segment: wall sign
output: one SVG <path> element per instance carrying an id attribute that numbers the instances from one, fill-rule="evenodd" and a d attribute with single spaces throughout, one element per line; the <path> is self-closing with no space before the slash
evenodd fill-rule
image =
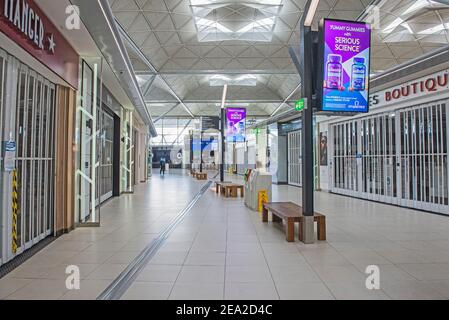
<path id="1" fill-rule="evenodd" d="M 441 92 L 449 89 L 449 70 L 444 70 L 409 82 L 383 90 L 370 95 L 370 106 L 374 107 L 377 106 L 386 106 L 395 103 L 402 102 L 421 97 L 430 94 Z"/>
<path id="2" fill-rule="evenodd" d="M 12 172 L 15 168 L 16 145 L 16 141 L 4 141 L 3 144 L 4 148 L 3 153 L 4 151 L 4 170 L 7 172 Z"/>
<path id="3" fill-rule="evenodd" d="M 319 75 L 320 79 L 319 90 L 319 103 L 318 107 L 320 111 L 341 112 L 367 112 L 369 105 L 370 46 L 371 38 L 371 30 L 370 25 L 365 23 L 337 20 L 324 19 L 321 23 L 320 28 L 322 49 L 321 50 L 322 60 L 318 62 L 321 71 Z"/>
<path id="4" fill-rule="evenodd" d="M 201 119 L 201 128 L 203 132 L 210 130 L 219 131 L 220 119 L 218 116 L 202 116 Z"/>
<path id="5" fill-rule="evenodd" d="M 227 123 L 226 132 L 226 136 L 227 142 L 245 142 L 246 120 L 246 108 L 226 108 L 226 119 Z"/>
<path id="6" fill-rule="evenodd" d="M 25 50 L 76 89 L 78 88 L 78 74 L 79 56 L 60 32 L 33 0 L 0 0 L 0 31 L 10 38 Z"/>
<path id="7" fill-rule="evenodd" d="M 305 99 L 303 98 L 295 102 L 295 110 L 298 111 L 302 111 L 305 107 Z"/>

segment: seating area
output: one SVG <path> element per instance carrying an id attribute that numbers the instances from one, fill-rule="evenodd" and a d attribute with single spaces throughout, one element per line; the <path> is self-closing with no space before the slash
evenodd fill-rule
<path id="1" fill-rule="evenodd" d="M 272 221 L 281 223 L 285 220 L 286 228 L 286 240 L 289 242 L 295 242 L 295 237 L 294 233 L 295 229 L 295 223 L 299 223 L 299 231 L 298 238 L 300 241 L 303 239 L 302 234 L 302 225 L 304 218 L 302 214 L 302 207 L 292 202 L 277 202 L 273 203 L 266 203 L 263 205 L 262 220 L 264 222 L 268 222 L 268 213 L 271 212 L 272 216 Z M 317 224 L 317 237 L 319 241 L 326 241 L 326 224 L 325 215 L 318 213 L 314 213 L 314 220 Z"/>

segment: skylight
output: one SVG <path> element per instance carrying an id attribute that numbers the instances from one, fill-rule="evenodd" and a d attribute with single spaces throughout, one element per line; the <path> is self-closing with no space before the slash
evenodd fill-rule
<path id="1" fill-rule="evenodd" d="M 434 34 L 440 32 L 444 30 L 448 30 L 449 28 L 449 23 L 445 23 L 447 24 L 440 24 L 431 28 L 426 29 L 419 32 L 418 33 L 418 34 L 423 35 L 429 35 Z"/>
<path id="2" fill-rule="evenodd" d="M 210 86 L 222 86 L 226 85 L 235 86 L 257 86 L 257 77 L 253 75 L 247 74 L 243 74 L 245 75 L 241 75 L 233 77 L 229 76 L 221 75 L 215 75 L 210 78 L 209 81 Z"/>
<path id="3" fill-rule="evenodd" d="M 191 5 L 198 33 L 198 38 L 199 42 L 237 40 L 270 42 L 272 38 L 277 16 L 282 5 L 282 0 L 191 0 Z"/>
<path id="4" fill-rule="evenodd" d="M 192 6 L 202 6 L 214 4 L 219 4 L 225 2 L 230 3 L 234 2 L 235 3 L 240 3 L 243 1 L 237 0 L 229 0 L 225 1 L 221 0 L 190 0 Z M 253 0 L 251 2 L 263 5 L 273 5 L 277 6 L 282 4 L 282 0 Z"/>
<path id="5" fill-rule="evenodd" d="M 198 27 L 200 32 L 216 32 L 229 33 L 233 33 L 233 31 L 225 27 L 221 24 L 207 19 L 201 18 L 196 18 L 196 22 L 197 26 Z"/>
<path id="6" fill-rule="evenodd" d="M 417 0 L 416 2 L 403 12 L 403 15 L 406 15 L 414 12 L 426 7 L 430 5 L 435 4 L 435 1 L 425 0 Z"/>
<path id="7" fill-rule="evenodd" d="M 263 32 L 268 32 L 272 29 L 275 24 L 275 17 L 269 17 L 271 18 L 267 18 L 256 21 L 251 23 L 237 31 L 237 33 L 245 33 L 251 31 L 255 32 L 254 31 L 259 29 Z"/>
<path id="8" fill-rule="evenodd" d="M 405 21 L 401 18 L 396 18 L 396 19 L 385 28 L 384 28 L 382 32 L 385 33 L 390 33 L 395 30 L 398 26 L 402 24 Z"/>

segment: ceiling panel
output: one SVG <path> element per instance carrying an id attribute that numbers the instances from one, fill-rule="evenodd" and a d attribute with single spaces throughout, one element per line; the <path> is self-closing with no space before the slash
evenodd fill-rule
<path id="1" fill-rule="evenodd" d="M 282 100 L 289 96 L 300 82 L 288 52 L 289 46 L 296 46 L 300 44 L 299 22 L 303 12 L 306 0 L 279 0 L 279 5 L 261 9 L 257 4 L 265 0 L 229 0 L 223 1 L 209 0 L 210 5 L 202 11 L 197 7 L 192 7 L 192 0 L 109 0 L 117 20 L 146 57 L 154 66 L 173 91 L 182 99 L 221 99 L 221 89 L 208 86 L 210 76 L 203 73 L 218 73 L 238 72 L 246 74 L 257 71 L 257 86 L 253 88 L 231 88 L 229 99 L 241 100 L 250 99 L 259 100 L 270 97 Z M 357 19 L 361 16 L 371 19 L 378 11 L 379 15 L 379 23 L 374 26 L 372 44 L 372 73 L 377 73 L 436 49 L 449 44 L 449 6 L 434 1 L 418 0 L 376 0 L 377 6 L 376 10 L 366 11 L 372 0 L 321 0 L 314 22 L 315 29 L 321 18 Z M 213 23 L 213 31 L 226 28 L 234 32 L 252 23 L 251 32 L 255 31 L 257 26 L 256 22 L 271 14 L 275 16 L 275 24 L 267 29 L 272 33 L 269 41 L 231 40 L 202 42 L 198 30 L 198 16 L 203 16 Z M 150 100 L 175 99 L 167 86 L 155 81 L 146 98 Z M 276 109 L 278 105 L 268 105 L 260 103 L 256 112 L 267 114 Z M 210 111 L 217 108 L 215 104 L 202 107 L 198 104 L 192 104 L 192 110 L 196 112 Z M 140 72 L 148 72 L 144 64 L 133 57 L 134 68 Z M 216 7 L 210 11 L 211 4 Z"/>

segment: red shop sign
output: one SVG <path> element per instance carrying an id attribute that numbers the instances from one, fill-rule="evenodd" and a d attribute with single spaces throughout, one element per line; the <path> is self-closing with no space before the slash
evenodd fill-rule
<path id="1" fill-rule="evenodd" d="M 66 39 L 62 35 L 54 24 L 50 21 L 42 10 L 37 5 L 33 0 L 0 0 L 0 30 L 25 50 L 76 89 L 78 88 L 78 80 L 79 56 Z"/>

